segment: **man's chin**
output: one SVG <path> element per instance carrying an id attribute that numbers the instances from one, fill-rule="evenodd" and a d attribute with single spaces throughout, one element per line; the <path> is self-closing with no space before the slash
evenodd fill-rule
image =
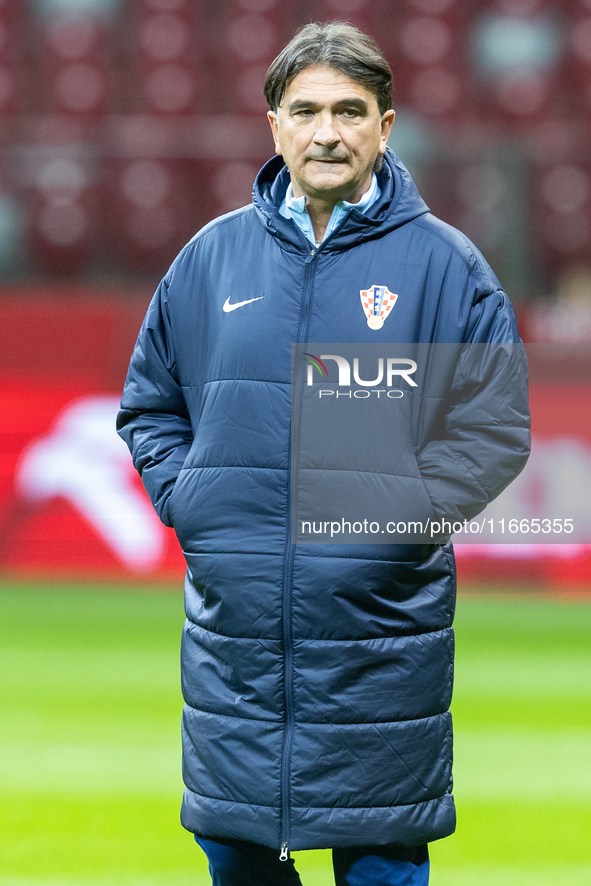
<path id="1" fill-rule="evenodd" d="M 315 176 L 307 181 L 302 189 L 304 193 L 313 198 L 323 199 L 346 200 L 355 192 L 357 184 L 347 180 L 343 175 L 326 173 L 321 175 Z"/>

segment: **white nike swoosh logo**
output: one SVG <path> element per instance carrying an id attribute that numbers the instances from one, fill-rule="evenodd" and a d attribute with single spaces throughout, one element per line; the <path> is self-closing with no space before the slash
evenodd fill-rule
<path id="1" fill-rule="evenodd" d="M 230 297 L 227 298 L 223 306 L 223 312 L 230 312 L 235 310 L 245 305 L 258 300 L 261 300 L 265 296 L 246 300 L 232 304 L 230 304 Z"/>

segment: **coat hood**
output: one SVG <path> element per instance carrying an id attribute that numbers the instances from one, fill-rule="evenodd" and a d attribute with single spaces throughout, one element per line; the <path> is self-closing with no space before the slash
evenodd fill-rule
<path id="1" fill-rule="evenodd" d="M 380 237 L 397 227 L 419 216 L 429 212 L 429 208 L 421 197 L 410 174 L 397 155 L 387 147 L 382 168 L 377 175 L 381 196 L 370 208 L 366 214 L 353 210 L 344 222 L 323 244 L 323 248 L 334 250 L 346 249 L 360 242 Z M 301 250 L 305 239 L 303 235 L 295 225 L 278 212 L 290 181 L 289 172 L 281 156 L 275 156 L 264 165 L 256 178 L 253 189 L 253 204 L 262 223 L 272 235 Z"/>

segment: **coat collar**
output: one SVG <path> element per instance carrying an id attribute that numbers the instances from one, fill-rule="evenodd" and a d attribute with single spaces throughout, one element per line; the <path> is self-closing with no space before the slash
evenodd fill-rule
<path id="1" fill-rule="evenodd" d="M 328 238 L 324 241 L 321 248 L 336 251 L 349 248 L 363 241 L 380 237 L 397 227 L 429 211 L 428 207 L 422 199 L 407 169 L 393 152 L 387 148 L 382 168 L 378 174 L 378 182 L 381 194 L 378 200 L 371 206 L 366 214 L 353 210 L 344 223 Z M 309 250 L 309 244 L 305 237 L 290 220 L 283 217 L 278 211 L 290 182 L 289 173 L 281 156 L 275 156 L 265 164 L 257 176 L 253 189 L 253 202 L 261 222 L 273 236 L 301 251 Z"/>

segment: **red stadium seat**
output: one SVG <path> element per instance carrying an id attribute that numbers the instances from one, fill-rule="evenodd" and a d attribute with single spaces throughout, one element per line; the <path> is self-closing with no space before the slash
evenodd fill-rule
<path id="1" fill-rule="evenodd" d="M 43 48 L 37 69 L 38 111 L 94 118 L 102 116 L 110 109 L 113 94 L 112 63 L 107 22 L 94 14 L 55 14 L 38 21 L 38 38 Z"/>
<path id="2" fill-rule="evenodd" d="M 530 216 L 543 263 L 551 277 L 555 277 L 565 268 L 574 264 L 591 266 L 591 164 L 589 160 L 583 162 L 568 158 L 563 158 L 551 163 L 537 165 L 530 186 Z"/>
<path id="3" fill-rule="evenodd" d="M 395 105 L 407 105 L 424 117 L 435 121 L 444 120 L 458 120 L 466 110 L 466 94 L 467 68 L 465 32 L 465 23 L 460 14 L 462 4 L 455 0 L 409 0 L 389 22 L 386 52 L 393 66 L 395 89 Z"/>
<path id="4" fill-rule="evenodd" d="M 126 31 L 126 57 L 129 70 L 129 111 L 169 116 L 202 113 L 206 110 L 208 85 L 203 35 L 199 17 L 199 5 L 182 0 L 136 0 L 129 4 Z"/>
<path id="5" fill-rule="evenodd" d="M 10 115 L 26 109 L 26 104 L 24 90 L 26 79 L 25 75 L 26 67 L 24 56 L 24 40 L 26 29 L 26 23 L 23 4 L 22 0 L 11 3 L 6 0 L 0 3 L 0 116 Z"/>
<path id="6" fill-rule="evenodd" d="M 89 158 L 72 150 L 57 150 L 50 152 L 41 152 L 33 166 L 28 196 L 30 212 L 30 247 L 32 255 L 40 270 L 46 273 L 77 274 L 87 269 L 95 256 L 99 232 L 97 223 L 98 217 L 97 169 Z"/>
<path id="7" fill-rule="evenodd" d="M 117 225 L 111 229 L 110 246 L 121 268 L 143 274 L 149 273 L 164 274 L 174 256 L 194 232 L 187 196 L 191 189 L 181 162 L 143 157 L 115 160 L 110 166 L 106 191 L 111 207 L 111 215 L 117 219 Z"/>
<path id="8" fill-rule="evenodd" d="M 562 85 L 563 94 L 572 115 L 591 119 L 591 3 L 580 0 L 566 30 L 565 53 L 563 71 L 564 81 Z"/>
<path id="9" fill-rule="evenodd" d="M 208 61 L 212 71 L 212 80 L 218 84 L 219 103 L 215 106 L 217 111 L 233 112 L 243 115 L 262 115 L 268 109 L 262 92 L 267 68 L 281 47 L 292 35 L 286 15 L 285 4 L 275 0 L 230 0 L 225 4 L 222 31 L 222 40 L 214 53 L 210 53 Z"/>
<path id="10" fill-rule="evenodd" d="M 472 22 L 470 39 L 474 73 L 472 96 L 472 104 L 475 114 L 494 121 L 502 128 L 525 130 L 542 122 L 560 106 L 559 83 L 563 38 L 562 20 L 557 16 L 555 5 L 547 0 L 497 0 L 496 5 L 483 8 Z"/>

